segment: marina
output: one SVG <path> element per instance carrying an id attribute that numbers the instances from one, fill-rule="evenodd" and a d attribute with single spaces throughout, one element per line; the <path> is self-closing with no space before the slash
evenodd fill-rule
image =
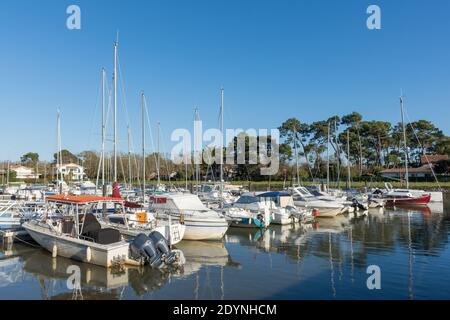
<path id="1" fill-rule="evenodd" d="M 167 300 L 177 307 L 157 310 L 172 316 L 220 316 L 214 309 L 177 300 L 244 301 L 243 305 L 225 304 L 230 315 L 250 315 L 248 301 L 255 301 L 254 308 L 276 314 L 277 300 L 450 300 L 450 121 L 448 80 L 450 47 L 445 41 L 450 21 L 440 15 L 450 10 L 450 4 L 441 1 L 430 9 L 424 3 L 412 2 L 406 6 L 392 2 L 368 5 L 360 0 L 341 4 L 333 1 L 230 1 L 162 2 L 79 1 L 70 5 L 17 0 L 14 4 L 0 6 L 0 18 L 7 45 L 0 53 L 2 68 L 0 104 L 1 131 L 0 154 L 0 300 Z"/>
<path id="2" fill-rule="evenodd" d="M 355 218 L 347 217 L 322 219 L 314 224 L 302 226 L 284 226 L 274 225 L 265 230 L 245 228 L 230 228 L 222 241 L 182 241 L 176 246 L 185 253 L 186 262 L 182 269 L 172 273 L 150 268 L 127 267 L 118 271 L 78 262 L 62 257 L 54 258 L 45 250 L 33 248 L 22 243 L 15 243 L 11 249 L 0 251 L 0 299 L 234 299 L 449 299 L 450 292 L 447 286 L 440 286 L 441 281 L 450 275 L 450 250 L 448 245 L 450 237 L 450 203 L 447 199 L 444 204 L 420 209 L 370 209 L 367 214 Z M 367 277 L 366 268 L 372 264 L 379 265 L 382 271 L 382 290 L 368 290 L 366 284 Z M 76 292 L 67 288 L 67 268 L 74 264 L 81 267 L 81 290 Z"/>

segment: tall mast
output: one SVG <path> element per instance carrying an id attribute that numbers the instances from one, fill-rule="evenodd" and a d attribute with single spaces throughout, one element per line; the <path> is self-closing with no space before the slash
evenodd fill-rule
<path id="1" fill-rule="evenodd" d="M 194 159 L 197 159 L 197 163 L 195 163 L 195 175 L 196 191 L 198 194 L 198 186 L 200 178 L 200 166 L 199 162 L 197 158 L 199 158 L 202 156 L 201 151 L 199 151 L 195 149 L 195 152 Z M 194 133 L 197 133 L 195 132 L 196 128 L 196 122 L 200 120 L 198 108 L 195 108 L 194 115 Z M 196 134 L 200 134 L 202 133 L 198 133 Z M 200 153 L 200 154 L 197 153 L 201 152 Z"/>
<path id="2" fill-rule="evenodd" d="M 157 179 L 158 187 L 160 184 L 160 158 L 159 154 L 160 150 L 160 122 L 158 122 L 157 125 L 157 156 Z"/>
<path id="3" fill-rule="evenodd" d="M 329 151 L 330 137 L 330 123 L 328 123 L 327 140 L 327 192 L 329 188 L 330 178 L 330 155 Z"/>
<path id="4" fill-rule="evenodd" d="M 186 151 L 185 152 L 185 190 L 188 190 L 188 157 Z"/>
<path id="5" fill-rule="evenodd" d="M 132 173 L 131 160 L 131 156 L 130 139 L 130 129 L 128 124 L 127 127 L 127 133 L 128 151 L 128 166 L 129 184 L 131 189 L 132 183 Z"/>
<path id="6" fill-rule="evenodd" d="M 142 176 L 143 184 L 142 192 L 143 198 L 143 203 L 145 208 L 145 159 L 145 120 L 144 122 L 145 116 L 145 111 L 144 98 L 145 100 L 144 92 L 141 92 L 141 117 L 142 125 L 141 123 L 142 129 L 142 157 L 143 161 L 142 168 L 142 172 L 143 178 Z"/>
<path id="7" fill-rule="evenodd" d="M 405 161 L 405 174 L 406 184 L 406 188 L 409 189 L 409 181 L 408 162 L 408 152 L 407 148 L 406 131 L 406 126 L 404 120 L 404 110 L 403 101 L 403 97 L 401 94 L 400 98 L 401 116 L 401 118 L 403 130 L 404 149 Z"/>
<path id="8" fill-rule="evenodd" d="M 294 132 L 294 148 L 296 163 L 296 181 L 298 186 L 300 185 L 299 174 L 299 163 L 298 159 L 297 142 L 297 132 L 295 126 L 295 124 L 293 128 Z"/>
<path id="9" fill-rule="evenodd" d="M 106 75 L 105 68 L 102 68 L 102 128 L 101 132 L 102 136 L 102 143 L 101 158 L 101 162 L 102 168 L 101 166 L 102 174 L 102 190 L 103 196 L 106 196 L 105 179 L 105 79 Z"/>
<path id="10" fill-rule="evenodd" d="M 220 146 L 221 150 L 220 151 L 220 158 L 221 156 L 220 163 L 220 203 L 222 208 L 223 206 L 223 155 L 224 135 L 224 89 L 222 86 L 221 91 L 221 126 L 220 131 L 221 129 L 222 138 Z"/>
<path id="11" fill-rule="evenodd" d="M 62 194 L 62 187 L 63 175 L 62 170 L 60 174 L 59 172 L 62 167 L 63 160 L 62 159 L 61 139 L 60 124 L 60 111 L 58 107 L 57 112 L 57 160 L 57 164 L 56 168 L 57 174 L 57 180 L 61 179 L 59 182 L 59 193 Z"/>
<path id="12" fill-rule="evenodd" d="M 335 133 L 334 138 L 336 145 L 336 150 L 337 148 L 336 154 L 338 159 L 337 160 L 337 186 L 339 190 L 340 188 L 340 152 L 340 148 L 338 140 L 338 133 L 337 126 L 337 122 L 336 119 L 334 123 Z"/>
<path id="13" fill-rule="evenodd" d="M 8 159 L 7 164 L 7 176 L 6 185 L 9 186 L 9 182 L 10 168 L 10 162 Z"/>
<path id="14" fill-rule="evenodd" d="M 115 183 L 117 180 L 117 53 L 118 41 L 114 41 L 114 71 L 113 75 L 114 87 L 114 136 L 114 146 L 113 150 L 114 156 L 114 174 L 113 178 Z"/>
<path id="15" fill-rule="evenodd" d="M 349 133 L 349 129 L 347 129 L 347 171 L 348 187 L 350 190 L 351 186 L 351 173 L 350 152 Z"/>

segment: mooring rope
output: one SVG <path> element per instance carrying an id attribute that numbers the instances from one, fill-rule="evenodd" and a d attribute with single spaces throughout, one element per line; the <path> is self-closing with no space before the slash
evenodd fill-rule
<path id="1" fill-rule="evenodd" d="M 40 246 L 33 244 L 25 240 L 21 239 L 18 237 L 13 235 L 12 238 L 13 238 L 28 245 L 36 248 L 40 248 Z M 6 234 L 6 231 L 2 230 L 0 230 L 0 233 L 5 234 Z"/>

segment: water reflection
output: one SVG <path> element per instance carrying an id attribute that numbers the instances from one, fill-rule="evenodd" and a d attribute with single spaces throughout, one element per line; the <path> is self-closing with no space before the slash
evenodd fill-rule
<path id="1" fill-rule="evenodd" d="M 239 228 L 230 228 L 223 242 L 193 241 L 183 241 L 177 245 L 187 259 L 184 268 L 169 272 L 145 268 L 126 268 L 119 270 L 109 270 L 59 257 L 54 259 L 46 251 L 14 243 L 13 249 L 0 251 L 0 298 L 59 299 L 260 299 L 268 298 L 280 299 L 450 299 L 450 287 L 442 286 L 443 280 L 450 277 L 450 250 L 449 246 L 450 224 L 449 209 L 447 204 L 420 208 L 371 209 L 367 212 L 328 219 L 318 219 L 315 223 L 303 225 L 273 226 L 266 230 Z M 382 290 L 368 290 L 366 285 L 368 265 L 379 265 L 382 272 Z M 81 290 L 68 290 L 66 282 L 68 277 L 67 268 L 71 265 L 78 265 L 81 271 Z"/>

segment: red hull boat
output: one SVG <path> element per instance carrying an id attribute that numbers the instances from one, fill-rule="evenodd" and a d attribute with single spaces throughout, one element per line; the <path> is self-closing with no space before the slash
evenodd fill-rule
<path id="1" fill-rule="evenodd" d="M 386 205 L 396 206 L 407 205 L 409 206 L 414 205 L 425 205 L 429 203 L 431 198 L 431 194 L 425 194 L 427 195 L 415 196 L 401 196 L 397 197 L 393 195 L 391 196 L 386 197 Z"/>

